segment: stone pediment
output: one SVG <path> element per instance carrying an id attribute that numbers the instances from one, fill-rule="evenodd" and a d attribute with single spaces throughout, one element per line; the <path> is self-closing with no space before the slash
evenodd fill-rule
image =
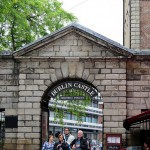
<path id="1" fill-rule="evenodd" d="M 51 34 L 40 39 L 23 47 L 19 50 L 13 53 L 15 54 L 12 54 L 16 57 L 45 57 L 124 57 L 128 57 L 132 55 L 132 50 L 128 49 L 124 47 L 118 43 L 111 40 L 95 32 L 80 25 L 76 24 L 72 24 Z"/>

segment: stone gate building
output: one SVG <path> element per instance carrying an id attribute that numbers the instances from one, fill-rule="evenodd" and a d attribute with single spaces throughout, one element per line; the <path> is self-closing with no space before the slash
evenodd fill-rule
<path id="1" fill-rule="evenodd" d="M 65 81 L 75 80 L 88 83 L 97 89 L 101 93 L 103 104 L 103 142 L 106 143 L 106 134 L 110 133 L 122 135 L 122 140 L 124 145 L 131 144 L 133 135 L 126 132 L 126 130 L 123 126 L 123 120 L 130 116 L 131 116 L 141 113 L 141 109 L 150 109 L 150 59 L 150 52 L 143 50 L 139 51 L 126 48 L 115 42 L 78 24 L 72 24 L 54 33 L 40 39 L 30 44 L 11 54 L 5 53 L 0 56 L 0 110 L 4 112 L 5 121 L 9 123 L 5 129 L 5 142 L 4 146 L 6 150 L 18 149 L 19 150 L 36 150 L 41 148 L 41 142 L 43 126 L 42 122 L 43 114 L 48 107 L 48 103 L 49 99 L 48 95 L 49 89 L 58 83 Z M 15 124 L 10 123 L 9 118 Z"/>

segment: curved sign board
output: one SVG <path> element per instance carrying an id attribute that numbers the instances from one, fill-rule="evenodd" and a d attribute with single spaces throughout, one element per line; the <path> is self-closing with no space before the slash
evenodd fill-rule
<path id="1" fill-rule="evenodd" d="M 63 82 L 54 87 L 48 94 L 49 96 L 53 98 L 57 96 L 58 93 L 64 90 L 69 89 L 79 89 L 84 91 L 92 97 L 93 97 L 97 96 L 97 92 L 96 89 L 95 89 L 91 86 L 82 82 L 76 81 L 66 81 L 68 82 Z M 68 100 L 75 99 L 84 99 L 84 97 L 78 96 L 74 97 L 61 97 L 62 101 L 63 99 L 67 100 L 68 98 Z"/>

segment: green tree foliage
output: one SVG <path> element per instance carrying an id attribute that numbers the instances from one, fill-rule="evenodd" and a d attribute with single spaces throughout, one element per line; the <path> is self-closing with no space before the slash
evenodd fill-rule
<path id="1" fill-rule="evenodd" d="M 54 121 L 57 122 L 62 125 L 64 124 L 63 120 L 66 116 L 65 111 L 66 111 L 71 114 L 75 116 L 76 116 L 76 120 L 78 124 L 82 123 L 83 117 L 87 116 L 86 115 L 86 107 L 89 106 L 92 100 L 90 96 L 84 91 L 77 89 L 72 89 L 74 88 L 70 89 L 69 89 L 61 91 L 53 100 L 53 105 L 51 109 L 55 112 L 55 114 Z M 68 100 L 60 100 L 62 96 L 69 97 L 81 97 L 85 98 L 81 100 L 80 99 Z M 50 103 L 52 103 L 51 100 Z M 66 110 L 64 109 L 65 107 L 66 109 Z M 59 107 L 60 106 L 62 107 Z"/>
<path id="2" fill-rule="evenodd" d="M 72 14 L 66 11 L 62 8 L 62 3 L 58 2 L 58 0 L 0 0 L 0 50 L 10 50 L 14 51 L 27 44 L 39 38 L 57 30 L 64 26 L 66 24 L 71 22 L 76 21 L 76 17 Z"/>

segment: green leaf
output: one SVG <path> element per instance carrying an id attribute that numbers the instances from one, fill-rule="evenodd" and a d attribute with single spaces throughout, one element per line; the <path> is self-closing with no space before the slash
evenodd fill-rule
<path id="1" fill-rule="evenodd" d="M 7 0 L 2 0 L 0 4 L 0 15 L 1 13 L 0 22 L 0 50 L 10 50 L 14 51 L 31 42 L 32 42 L 38 38 L 39 38 L 57 30 L 64 26 L 65 24 L 76 21 L 77 19 L 74 15 L 66 11 L 62 8 L 62 3 L 61 3 L 56 0 L 11 0 L 13 1 Z"/>

